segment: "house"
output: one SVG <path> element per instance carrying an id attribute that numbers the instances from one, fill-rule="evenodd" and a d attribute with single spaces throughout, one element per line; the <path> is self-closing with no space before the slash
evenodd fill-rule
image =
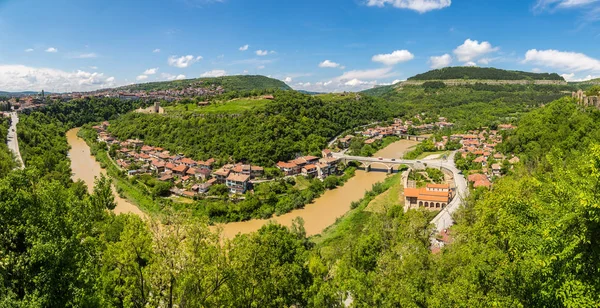
<path id="1" fill-rule="evenodd" d="M 294 160 L 290 161 L 290 162 L 295 164 L 299 167 L 301 167 L 308 164 L 313 164 L 319 161 L 319 158 L 314 156 L 302 156 L 304 157 L 299 157 Z"/>
<path id="2" fill-rule="evenodd" d="M 164 181 L 162 182 L 171 181 L 173 180 L 173 176 L 170 174 L 165 174 L 159 178 L 159 181 Z"/>
<path id="3" fill-rule="evenodd" d="M 227 177 L 226 181 L 226 185 L 230 188 L 231 193 L 238 193 L 242 194 L 245 193 L 248 188 L 248 185 L 250 177 L 249 175 L 239 174 L 231 174 Z"/>
<path id="4" fill-rule="evenodd" d="M 451 200 L 451 192 L 447 184 L 428 184 L 425 188 L 404 188 L 405 199 L 405 203 L 411 207 L 423 207 L 432 210 L 440 210 L 446 207 Z"/>
<path id="5" fill-rule="evenodd" d="M 520 162 L 520 159 L 519 158 L 515 156 L 516 157 L 514 157 L 508 161 L 512 164 L 516 164 Z"/>
<path id="6" fill-rule="evenodd" d="M 274 99 L 274 96 L 272 95 L 265 95 L 264 94 L 263 99 L 272 100 Z"/>
<path id="7" fill-rule="evenodd" d="M 318 170 L 316 165 L 310 164 L 308 164 L 302 167 L 302 175 L 306 176 L 310 176 L 312 177 L 317 175 L 318 174 Z"/>
<path id="8" fill-rule="evenodd" d="M 487 161 L 485 157 L 484 156 L 480 156 L 473 160 L 474 163 L 481 163 L 484 168 L 487 164 Z"/>
<path id="9" fill-rule="evenodd" d="M 207 180 L 211 178 L 211 172 L 210 170 L 202 169 L 195 169 L 195 174 L 194 174 L 197 180 L 198 179 Z"/>
<path id="10" fill-rule="evenodd" d="M 162 161 L 158 160 L 154 159 L 156 160 L 152 160 L 151 163 L 150 167 L 151 169 L 156 171 L 159 173 L 161 173 L 165 171 L 165 163 Z"/>
<path id="11" fill-rule="evenodd" d="M 184 176 L 186 175 L 186 171 L 190 168 L 189 167 L 183 164 L 181 164 L 172 169 L 173 173 L 174 173 L 180 176 Z"/>
<path id="12" fill-rule="evenodd" d="M 252 165 L 251 167 L 250 174 L 251 178 L 253 178 L 262 177 L 264 174 L 264 168 L 259 166 L 256 166 Z"/>
<path id="13" fill-rule="evenodd" d="M 189 158 L 185 157 L 181 159 L 180 162 L 181 163 L 189 167 L 195 167 L 197 164 L 197 162 Z"/>
<path id="14" fill-rule="evenodd" d="M 327 149 L 323 149 L 325 150 L 322 150 L 322 157 L 325 158 L 332 157 L 333 155 L 331 151 L 332 150 Z"/>
<path id="15" fill-rule="evenodd" d="M 276 166 L 287 176 L 295 175 L 299 173 L 300 169 L 300 167 L 296 164 L 292 162 L 278 162 Z"/>
<path id="16" fill-rule="evenodd" d="M 338 146 L 342 148 L 348 148 L 350 145 L 351 140 L 355 137 L 351 135 L 348 135 L 342 138 L 338 139 Z"/>
<path id="17" fill-rule="evenodd" d="M 495 176 L 501 176 L 501 165 L 499 164 L 493 164 L 492 167 L 492 174 Z"/>
<path id="18" fill-rule="evenodd" d="M 226 179 L 227 179 L 231 172 L 231 170 L 226 168 L 221 168 L 216 171 L 212 173 L 214 177 L 217 181 L 219 183 L 226 183 Z"/>

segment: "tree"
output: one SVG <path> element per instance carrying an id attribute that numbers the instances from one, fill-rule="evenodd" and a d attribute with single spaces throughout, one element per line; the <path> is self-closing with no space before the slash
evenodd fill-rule
<path id="1" fill-rule="evenodd" d="M 113 210 L 116 206 L 115 200 L 112 189 L 112 180 L 101 173 L 100 177 L 95 178 L 95 184 L 94 188 L 93 193 L 90 198 L 93 206 L 100 209 L 104 209 Z"/>

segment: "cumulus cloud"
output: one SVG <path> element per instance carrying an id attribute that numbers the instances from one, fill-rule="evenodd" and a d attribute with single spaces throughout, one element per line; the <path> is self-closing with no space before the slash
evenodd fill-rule
<path id="1" fill-rule="evenodd" d="M 384 7 L 386 5 L 391 5 L 394 7 L 402 9 L 409 9 L 421 13 L 425 13 L 434 10 L 442 9 L 451 6 L 451 0 L 368 0 L 367 3 L 368 6 Z"/>
<path id="2" fill-rule="evenodd" d="M 47 91 L 63 92 L 78 91 L 87 91 L 114 86 L 115 77 L 107 77 L 102 73 L 94 73 L 78 70 L 73 72 L 69 72 L 50 68 L 39 68 L 20 65 L 0 65 L 0 83 L 4 91 L 22 91 L 26 90 L 39 91 L 43 89 Z"/>
<path id="3" fill-rule="evenodd" d="M 595 76 L 593 75 L 588 75 L 584 77 L 576 77 L 576 74 L 574 73 L 570 73 L 568 74 L 561 74 L 561 75 L 566 81 L 573 82 L 579 82 L 586 81 L 594 79 L 600 78 L 600 75 Z"/>
<path id="4" fill-rule="evenodd" d="M 430 68 L 435 69 L 437 69 L 449 66 L 452 62 L 452 56 L 448 54 L 445 54 L 441 56 L 431 56 L 429 60 Z"/>
<path id="5" fill-rule="evenodd" d="M 371 80 L 382 79 L 393 76 L 392 69 L 391 67 L 384 67 L 384 68 L 368 70 L 354 70 L 343 73 L 342 75 L 336 78 L 336 80 L 343 81 L 349 81 L 354 79 L 363 80 Z"/>
<path id="6" fill-rule="evenodd" d="M 151 68 L 146 70 L 145 70 L 143 74 L 146 75 L 151 75 L 156 74 L 159 68 Z"/>
<path id="7" fill-rule="evenodd" d="M 499 47 L 493 47 L 490 43 L 486 41 L 480 42 L 476 40 L 467 39 L 463 44 L 457 47 L 454 51 L 454 53 L 457 57 L 459 61 L 464 62 L 470 62 L 476 60 L 482 56 L 499 50 Z"/>
<path id="8" fill-rule="evenodd" d="M 286 77 L 284 80 L 285 83 L 290 83 L 294 80 L 290 77 Z"/>
<path id="9" fill-rule="evenodd" d="M 328 60 L 322 61 L 324 62 L 319 63 L 319 67 L 322 68 L 339 68 L 343 69 L 344 67 L 340 65 L 341 64 Z"/>
<path id="10" fill-rule="evenodd" d="M 50 47 L 46 49 L 45 52 L 54 53 L 58 52 L 58 49 L 57 49 L 53 47 Z"/>
<path id="11" fill-rule="evenodd" d="M 254 53 L 256 53 L 256 55 L 261 56 L 265 56 L 269 54 L 275 54 L 276 52 L 272 50 L 271 51 L 263 50 L 258 50 Z"/>
<path id="12" fill-rule="evenodd" d="M 541 50 L 533 49 L 528 51 L 527 50 L 523 63 L 531 63 L 535 65 L 539 65 L 559 69 L 564 71 L 577 72 L 587 71 L 600 72 L 600 61 L 594 58 L 592 58 L 582 53 L 553 50 Z"/>
<path id="13" fill-rule="evenodd" d="M 155 49 L 154 48 L 153 53 L 160 53 L 161 51 L 161 49 L 157 49 L 159 48 Z"/>
<path id="14" fill-rule="evenodd" d="M 24 50 L 26 52 L 32 52 L 35 50 L 33 48 L 29 48 Z"/>
<path id="15" fill-rule="evenodd" d="M 226 74 L 228 73 L 224 70 L 210 70 L 212 71 L 208 71 L 202 74 L 201 73 L 201 77 L 220 77 L 228 75 Z"/>
<path id="16" fill-rule="evenodd" d="M 249 47 L 249 45 L 247 44 L 245 45 L 240 47 L 239 50 L 242 51 L 247 51 Z"/>
<path id="17" fill-rule="evenodd" d="M 172 56 L 168 58 L 168 64 L 175 67 L 182 68 L 186 68 L 190 66 L 194 63 L 199 61 L 204 58 L 201 56 L 186 55 L 187 56 L 176 57 L 178 56 Z"/>
<path id="18" fill-rule="evenodd" d="M 136 80 L 141 81 L 145 80 L 149 77 L 146 75 L 140 75 L 136 77 Z"/>
<path id="19" fill-rule="evenodd" d="M 474 62 L 470 61 L 468 62 L 466 62 L 462 65 L 469 67 L 474 67 L 478 65 Z"/>
<path id="20" fill-rule="evenodd" d="M 414 55 L 407 50 L 397 50 L 389 54 L 381 54 L 375 55 L 372 57 L 372 61 L 382 63 L 386 65 L 394 65 L 403 62 L 409 61 L 413 59 L 414 59 Z"/>
<path id="21" fill-rule="evenodd" d="M 172 75 L 168 73 L 162 73 L 161 76 L 163 79 L 170 80 L 181 80 L 186 78 L 186 76 L 182 74 L 176 75 Z"/>

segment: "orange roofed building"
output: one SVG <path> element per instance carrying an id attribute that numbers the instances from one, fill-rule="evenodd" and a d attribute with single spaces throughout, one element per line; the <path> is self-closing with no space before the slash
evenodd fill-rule
<path id="1" fill-rule="evenodd" d="M 440 210 L 448 205 L 452 198 L 452 193 L 448 184 L 428 184 L 425 188 L 404 188 L 405 204 L 411 208 L 421 207 L 432 210 Z"/>

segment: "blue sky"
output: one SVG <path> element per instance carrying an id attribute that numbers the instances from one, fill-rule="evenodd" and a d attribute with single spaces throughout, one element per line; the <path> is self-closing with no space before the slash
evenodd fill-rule
<path id="1" fill-rule="evenodd" d="M 389 84 L 436 67 L 472 65 L 545 72 L 556 72 L 571 80 L 600 77 L 600 0 L 260 0 L 138 0 L 134 1 L 48 0 L 0 0 L 0 91 L 42 90 L 61 92 L 87 90 L 133 83 L 207 76 L 258 74 L 284 80 L 294 88 L 318 91 L 359 90 L 382 84 Z"/>

